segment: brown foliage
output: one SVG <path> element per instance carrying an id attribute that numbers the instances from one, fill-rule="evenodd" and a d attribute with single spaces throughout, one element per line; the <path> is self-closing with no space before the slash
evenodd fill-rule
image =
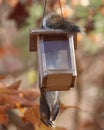
<path id="1" fill-rule="evenodd" d="M 26 25 L 26 20 L 29 16 L 28 11 L 26 9 L 25 5 L 24 5 L 20 2 L 18 2 L 15 7 L 14 9 L 10 14 L 8 18 L 14 20 L 16 23 L 18 28 L 19 26 L 19 28 L 22 27 L 25 23 Z"/>
<path id="2" fill-rule="evenodd" d="M 12 84 L 8 86 L 4 85 L 1 81 L 0 88 L 0 123 L 6 125 L 8 124 L 8 116 L 7 112 L 11 109 L 14 108 L 18 108 L 19 110 L 22 106 L 23 108 L 26 107 L 30 107 L 35 105 L 36 103 L 35 104 L 35 100 L 39 95 L 39 91 L 32 89 L 34 90 L 27 90 L 23 91 L 18 90 L 21 83 L 21 80 L 19 80 L 17 81 Z M 5 78 L 6 76 L 0 76 L 0 80 L 6 79 Z"/>
<path id="3" fill-rule="evenodd" d="M 32 107 L 27 109 L 25 113 L 24 112 L 24 117 L 25 121 L 28 121 L 38 126 L 40 126 L 41 122 L 40 121 L 39 106 L 40 105 L 36 105 Z"/>

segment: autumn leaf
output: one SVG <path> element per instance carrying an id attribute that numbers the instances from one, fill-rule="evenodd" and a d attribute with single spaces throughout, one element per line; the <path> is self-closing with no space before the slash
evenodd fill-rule
<path id="1" fill-rule="evenodd" d="M 15 82 L 9 86 L 7 85 L 5 85 L 1 83 L 0 86 L 0 94 L 17 94 L 18 92 L 18 91 L 14 89 L 18 89 L 20 85 L 21 81 L 22 80 L 19 80 Z M 12 89 L 12 90 L 11 91 L 11 89 Z"/>
<path id="2" fill-rule="evenodd" d="M 0 104 L 7 104 L 14 105 L 15 108 L 16 106 L 16 104 L 20 104 L 20 106 L 25 107 L 33 106 L 35 104 L 35 100 L 39 95 L 39 90 L 37 89 L 33 89 L 29 90 L 29 89 L 24 91 L 22 90 L 18 90 L 19 87 L 21 83 L 21 80 L 19 80 L 10 85 L 8 86 L 4 86 L 3 88 L 3 84 L 1 88 L 0 86 Z"/>
<path id="3" fill-rule="evenodd" d="M 3 1 L 4 0 L 0 0 L 0 5 Z"/>
<path id="4" fill-rule="evenodd" d="M 3 113 L 1 113 L 0 116 L 0 124 L 7 125 L 9 121 L 8 119 L 8 115 Z"/>
<path id="5" fill-rule="evenodd" d="M 19 56 L 20 56 L 22 52 L 21 51 L 20 49 L 11 44 L 10 45 L 6 45 L 4 48 L 6 53 L 8 54 L 8 52 L 14 55 Z"/>
<path id="6" fill-rule="evenodd" d="M 0 48 L 0 57 L 2 57 L 6 55 L 6 50 L 4 48 Z"/>
<path id="7" fill-rule="evenodd" d="M 83 39 L 83 35 L 80 33 L 78 33 L 77 36 L 77 42 L 80 43 Z"/>
<path id="8" fill-rule="evenodd" d="M 6 0 L 6 1 L 11 7 L 15 7 L 19 1 L 20 0 Z"/>
<path id="9" fill-rule="evenodd" d="M 26 25 L 26 21 L 29 16 L 29 14 L 27 10 L 26 9 L 25 5 L 24 5 L 19 1 L 16 5 L 13 11 L 9 14 L 8 19 L 10 19 L 14 20 L 19 28 L 23 26 L 25 23 Z M 20 14 L 21 14 L 21 15 L 20 16 Z"/>
<path id="10" fill-rule="evenodd" d="M 0 114 L 3 113 L 7 112 L 8 110 L 12 108 L 13 107 L 8 104 L 4 105 L 0 105 Z"/>
<path id="11" fill-rule="evenodd" d="M 0 101 L 4 104 L 9 104 L 13 106 L 14 106 L 15 109 L 18 105 L 16 104 L 20 104 L 21 107 L 30 107 L 34 105 L 35 103 L 36 102 L 28 101 L 28 100 L 24 98 L 19 96 L 20 95 L 1 95 L 2 101 Z"/>
<path id="12" fill-rule="evenodd" d="M 15 82 L 11 85 L 6 88 L 10 89 L 16 89 L 16 91 L 19 87 L 22 81 L 20 80 L 19 80 Z"/>
<path id="13" fill-rule="evenodd" d="M 30 101 L 34 101 L 36 98 L 40 96 L 40 92 L 39 89 L 27 89 L 29 90 L 24 90 L 23 93 L 24 98 L 25 98 Z"/>
<path id="14" fill-rule="evenodd" d="M 2 80 L 6 78 L 8 76 L 6 75 L 0 75 L 0 80 Z"/>
<path id="15" fill-rule="evenodd" d="M 66 130 L 66 128 L 60 127 L 55 127 L 54 130 Z"/>
<path id="16" fill-rule="evenodd" d="M 24 117 L 25 121 L 28 121 L 38 126 L 40 126 L 41 122 L 40 119 L 39 106 L 40 105 L 36 105 L 32 107 L 27 109 L 25 113 L 24 112 Z"/>
<path id="17" fill-rule="evenodd" d="M 8 122 L 8 118 L 7 111 L 11 109 L 13 107 L 11 105 L 7 104 L 5 105 L 0 105 L 0 124 L 7 125 L 9 121 Z"/>
<path id="18" fill-rule="evenodd" d="M 10 109 L 15 108 L 21 110 L 24 108 L 28 107 L 32 107 L 36 104 L 35 101 L 35 100 L 40 94 L 39 95 L 39 90 L 37 89 L 31 89 L 31 90 L 29 89 L 24 91 L 22 90 L 18 90 L 20 86 L 21 82 L 21 80 L 19 80 L 15 82 L 8 86 L 8 85 L 1 84 L 3 83 L 1 81 L 0 88 L 0 123 L 6 125 L 8 124 L 8 115 L 7 113 Z M 6 77 L 4 76 L 0 76 L 1 80 L 5 80 Z"/>

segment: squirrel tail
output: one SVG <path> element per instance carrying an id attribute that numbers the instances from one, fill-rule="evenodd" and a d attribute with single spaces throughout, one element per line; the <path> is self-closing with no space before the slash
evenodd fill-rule
<path id="1" fill-rule="evenodd" d="M 60 29 L 66 32 L 81 32 L 81 28 L 68 20 L 68 19 L 63 17 L 60 15 L 53 12 L 54 13 L 51 13 L 47 15 L 43 18 L 43 22 L 42 25 L 43 23 L 43 28 L 48 29 Z"/>

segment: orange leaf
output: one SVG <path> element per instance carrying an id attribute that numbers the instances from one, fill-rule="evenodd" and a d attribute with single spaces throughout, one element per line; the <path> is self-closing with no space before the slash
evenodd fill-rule
<path id="1" fill-rule="evenodd" d="M 18 105 L 16 104 L 19 104 L 19 106 L 24 107 L 30 107 L 34 105 L 35 104 L 35 100 L 39 95 L 39 90 L 37 89 L 28 90 L 22 91 L 22 90 L 20 91 L 15 89 L 19 89 L 18 88 L 21 82 L 20 80 L 14 83 L 8 87 L 0 88 L 0 104 L 4 105 L 5 104 L 9 104 L 17 108 Z"/>
<path id="2" fill-rule="evenodd" d="M 0 113 L 0 124 L 7 125 L 9 121 L 8 120 L 8 115 L 3 113 Z"/>
<path id="3" fill-rule="evenodd" d="M 60 127 L 55 127 L 55 129 L 53 130 L 66 130 L 66 128 Z"/>
<path id="4" fill-rule="evenodd" d="M 15 7 L 19 1 L 20 0 L 7 0 L 7 2 L 10 6 Z"/>
<path id="5" fill-rule="evenodd" d="M 7 88 L 0 88 L 0 94 L 13 94 L 11 95 L 15 94 L 13 95 L 20 93 L 16 90 L 12 90 Z"/>
<path id="6" fill-rule="evenodd" d="M 2 106 L 0 104 L 0 124 L 2 124 L 7 125 L 8 123 L 8 115 L 6 113 L 8 110 L 12 108 L 10 105 L 7 104 Z"/>
<path id="7" fill-rule="evenodd" d="M 16 89 L 16 91 L 19 87 L 21 83 L 21 80 L 19 80 L 17 81 L 11 85 L 7 87 L 9 88 L 7 89 Z"/>
<path id="8" fill-rule="evenodd" d="M 60 0 L 61 6 L 64 6 L 66 4 L 66 0 Z"/>
<path id="9" fill-rule="evenodd" d="M 23 94 L 22 92 L 24 98 L 25 98 L 30 101 L 34 101 L 36 98 L 40 96 L 40 92 L 39 89 L 30 89 L 32 90 L 29 89 L 24 91 L 23 90 Z"/>
<path id="10" fill-rule="evenodd" d="M 19 80 L 15 82 L 11 85 L 10 86 L 6 86 L 2 84 L 0 86 L 0 94 L 18 94 L 20 92 L 16 90 L 19 88 L 21 81 L 22 80 Z"/>
<path id="11" fill-rule="evenodd" d="M 16 108 L 20 109 L 24 107 L 31 107 L 36 104 L 35 101 L 35 100 L 39 95 L 39 90 L 37 89 L 28 90 L 22 91 L 23 90 L 19 91 L 18 89 L 20 85 L 21 81 L 22 80 L 19 80 L 17 81 L 12 84 L 8 86 L 3 84 L 2 82 L 0 85 L 1 85 L 0 90 L 0 123 L 6 125 L 8 124 L 8 120 L 7 111 L 11 109 L 12 108 Z M 39 121 L 37 121 L 37 117 L 39 117 L 39 113 L 38 115 L 37 112 L 39 108 L 40 107 L 34 107 L 34 110 L 36 110 L 35 116 L 36 118 L 36 120 L 39 124 Z M 6 78 L 1 76 L 0 77 L 0 78 L 4 80 Z M 34 111 L 30 114 L 33 114 L 34 116 Z M 32 111 L 31 109 L 26 112 L 31 111 Z"/>
<path id="12" fill-rule="evenodd" d="M 83 39 L 83 35 L 80 33 L 78 33 L 77 38 L 78 43 L 82 41 Z"/>
<path id="13" fill-rule="evenodd" d="M 0 75 L 0 80 L 2 80 L 6 78 L 8 76 L 6 75 Z"/>
<path id="14" fill-rule="evenodd" d="M 2 98 L 4 104 L 9 104 L 15 107 L 17 107 L 18 105 L 16 104 L 21 104 L 19 106 L 24 107 L 30 107 L 34 105 L 35 104 L 35 100 L 34 102 L 30 101 L 26 100 L 28 99 L 23 98 L 18 95 L 8 95 L 4 94 L 6 95 L 2 95 L 1 94 Z"/>
<path id="15" fill-rule="evenodd" d="M 5 105 L 0 105 L 0 114 L 5 113 L 10 109 L 13 107 L 8 104 Z"/>
<path id="16" fill-rule="evenodd" d="M 24 114 L 24 118 L 25 120 L 30 122 L 38 126 L 40 126 L 41 122 L 40 119 L 39 106 L 40 105 L 35 105 L 34 107 L 28 108 Z"/>
<path id="17" fill-rule="evenodd" d="M 0 4 L 3 3 L 3 0 L 0 0 Z"/>
<path id="18" fill-rule="evenodd" d="M 2 57 L 6 55 L 7 54 L 5 49 L 4 48 L 0 48 L 0 57 Z"/>
<path id="19" fill-rule="evenodd" d="M 21 28 L 25 23 L 26 25 L 26 21 L 29 16 L 29 13 L 26 9 L 25 3 L 24 5 L 20 0 L 15 6 L 14 10 L 8 15 L 8 19 L 11 19 L 15 21 L 17 26 L 17 27 Z M 21 18 L 20 16 L 21 13 Z M 21 19 L 22 16 L 22 21 Z M 12 49 L 14 50 L 16 49 Z M 16 51 L 12 51 L 14 52 Z"/>
<path id="20" fill-rule="evenodd" d="M 20 49 L 16 47 L 13 45 L 8 45 L 7 47 L 7 44 L 4 48 L 6 52 L 8 52 L 14 55 L 20 55 L 21 53 Z"/>

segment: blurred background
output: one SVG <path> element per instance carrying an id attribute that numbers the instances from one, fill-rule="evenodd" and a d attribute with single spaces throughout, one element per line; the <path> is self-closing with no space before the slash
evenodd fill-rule
<path id="1" fill-rule="evenodd" d="M 77 40 L 78 42 L 76 54 L 78 75 L 76 86 L 69 91 L 64 92 L 60 92 L 60 97 L 61 111 L 57 119 L 56 123 L 55 128 L 59 129 L 76 130 L 104 130 L 104 0 L 60 0 L 64 17 L 68 17 L 72 21 L 84 29 L 84 33 L 79 33 Z M 38 88 L 38 69 L 37 56 L 36 52 L 29 52 L 29 30 L 35 28 L 40 28 L 43 16 L 44 4 L 45 0 L 0 0 L 0 75 L 9 75 L 6 81 L 10 83 L 18 79 L 22 80 L 21 89 L 34 88 Z M 48 0 L 46 8 L 46 11 L 49 12 L 55 11 L 60 12 L 58 0 Z M 17 128 L 14 124 L 10 123 L 7 128 L 9 130 L 24 130 L 19 128 Z M 38 129 L 44 129 L 39 126 Z M 45 129 L 50 129 L 52 128 L 43 128 Z M 4 128 L 0 128 L 1 130 Z"/>

